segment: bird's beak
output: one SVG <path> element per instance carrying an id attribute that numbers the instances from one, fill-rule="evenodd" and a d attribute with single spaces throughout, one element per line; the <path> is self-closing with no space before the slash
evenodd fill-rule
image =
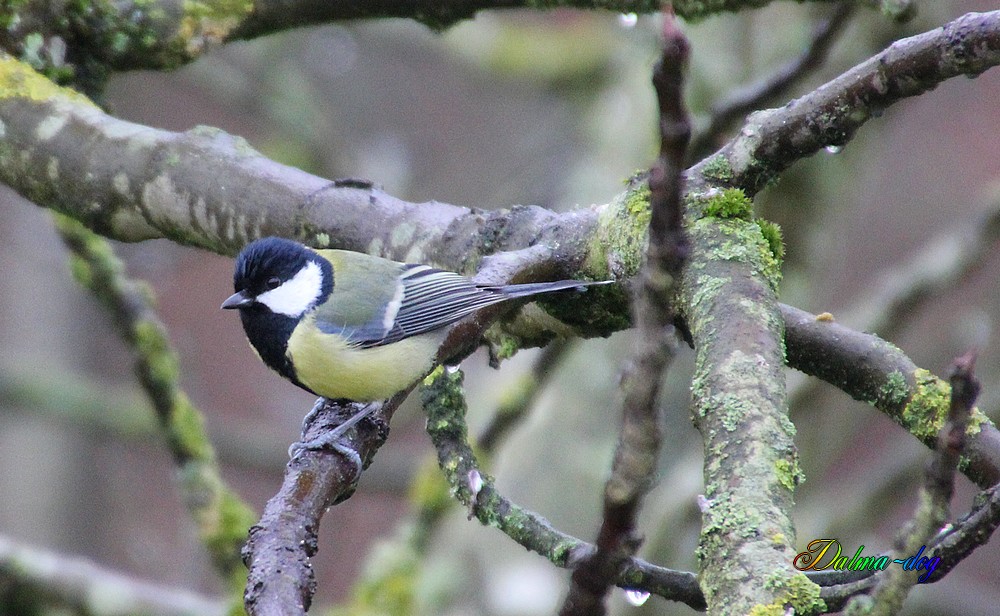
<path id="1" fill-rule="evenodd" d="M 250 305 L 254 302 L 253 298 L 246 294 L 246 291 L 240 291 L 232 295 L 223 302 L 220 309 L 236 309 L 245 307 Z"/>

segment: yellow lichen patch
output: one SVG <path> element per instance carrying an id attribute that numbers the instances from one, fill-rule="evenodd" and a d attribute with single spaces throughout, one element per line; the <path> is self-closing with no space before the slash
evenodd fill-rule
<path id="1" fill-rule="evenodd" d="M 246 0 L 185 0 L 182 4 L 184 13 L 178 33 L 180 38 L 185 41 L 186 51 L 193 56 L 203 51 L 206 46 L 219 44 L 226 40 L 231 33 L 254 8 L 253 2 Z"/>
<path id="2" fill-rule="evenodd" d="M 59 100 L 85 104 L 97 108 L 87 97 L 69 88 L 59 86 L 35 70 L 28 64 L 18 60 L 5 53 L 0 53 L 0 99 L 17 98 L 25 98 L 37 101 Z"/>
<path id="3" fill-rule="evenodd" d="M 896 420 L 912 434 L 926 443 L 931 443 L 935 441 L 946 419 L 951 400 L 951 388 L 949 384 L 925 369 L 917 369 L 913 374 L 914 382 L 913 393 L 909 401 Z M 966 435 L 973 436 L 978 434 L 984 423 L 989 425 L 990 421 L 978 408 L 973 408 L 969 419 Z"/>

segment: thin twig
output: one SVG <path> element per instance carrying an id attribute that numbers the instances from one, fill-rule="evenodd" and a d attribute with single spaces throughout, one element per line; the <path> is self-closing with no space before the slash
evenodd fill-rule
<path id="1" fill-rule="evenodd" d="M 978 494 L 971 510 L 956 523 L 946 528 L 933 542 L 933 546 L 922 554 L 929 559 L 939 559 L 938 564 L 926 582 L 931 583 L 941 580 L 951 571 L 978 548 L 984 546 L 1000 524 L 1000 486 L 995 486 Z M 831 612 L 843 610 L 851 599 L 858 595 L 870 592 L 879 583 L 886 572 L 881 572 L 859 581 L 825 584 L 821 594 Z"/>
<path id="2" fill-rule="evenodd" d="M 838 5 L 833 14 L 823 20 L 815 29 L 806 50 L 798 57 L 781 67 L 773 74 L 760 81 L 734 90 L 725 98 L 713 105 L 707 125 L 694 136 L 689 151 L 689 157 L 696 159 L 708 154 L 716 147 L 720 135 L 748 113 L 774 101 L 822 65 L 825 61 L 831 49 L 855 10 L 855 4 L 846 2 Z"/>
<path id="3" fill-rule="evenodd" d="M 895 339 L 904 326 L 910 322 L 916 312 L 949 289 L 953 289 L 966 282 L 989 262 L 988 258 L 1000 240 L 1000 203 L 995 203 L 991 211 L 957 228 L 951 229 L 928 241 L 915 252 L 915 256 L 881 274 L 856 306 L 843 310 L 844 320 L 859 330 L 872 332 L 887 340 Z"/>
<path id="4" fill-rule="evenodd" d="M 521 420 L 532 407 L 538 396 L 555 372 L 555 368 L 566 356 L 573 345 L 567 340 L 558 339 L 546 346 L 534 361 L 530 371 L 510 386 L 502 394 L 502 399 L 489 422 L 478 437 L 478 450 L 488 454 L 494 452 L 502 440 Z"/>
<path id="5" fill-rule="evenodd" d="M 904 535 L 899 538 L 894 562 L 901 563 L 912 557 L 916 563 L 925 563 L 919 567 L 892 567 L 887 569 L 870 596 L 860 596 L 849 602 L 846 613 L 852 615 L 891 616 L 899 611 L 911 588 L 918 582 L 928 581 L 939 561 L 932 560 L 922 554 L 947 521 L 954 488 L 954 479 L 960 456 L 965 449 L 967 427 L 981 386 L 974 375 L 975 352 L 971 352 L 955 360 L 950 382 L 951 386 L 950 407 L 945 421 L 938 435 L 936 451 L 926 470 L 924 484 L 920 491 L 918 507 Z"/>
<path id="6" fill-rule="evenodd" d="M 686 148 L 690 135 L 690 124 L 683 101 L 683 82 L 690 46 L 667 5 L 664 11 L 662 56 L 653 72 L 653 82 L 658 100 L 661 138 L 660 155 L 650 173 L 650 207 L 649 244 L 634 303 L 633 313 L 638 335 L 637 347 L 622 377 L 622 424 L 611 473 L 604 491 L 603 521 L 596 541 L 596 551 L 574 570 L 569 591 L 560 613 L 564 616 L 602 615 L 606 612 L 605 599 L 627 561 L 634 555 L 640 543 L 636 530 L 636 520 L 644 497 L 652 485 L 660 450 L 662 415 L 657 401 L 663 374 L 675 355 L 675 346 L 671 297 L 689 250 L 682 223 L 683 212 L 681 179 Z"/>
<path id="7" fill-rule="evenodd" d="M 421 398 L 428 415 L 428 432 L 438 454 L 439 463 L 456 498 L 482 523 L 499 529 L 525 548 L 544 557 L 558 567 L 575 568 L 596 551 L 597 547 L 560 531 L 539 515 L 512 502 L 497 491 L 492 478 L 480 468 L 475 454 L 468 444 L 461 370 L 451 371 L 439 367 L 423 384 Z M 704 601 L 695 574 L 659 567 L 632 556 L 625 561 L 614 581 L 619 587 L 638 588 L 674 601 L 682 602 L 695 609 L 704 609 Z"/>

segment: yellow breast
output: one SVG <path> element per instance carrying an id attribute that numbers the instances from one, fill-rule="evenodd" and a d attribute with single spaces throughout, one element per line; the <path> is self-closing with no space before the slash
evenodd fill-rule
<path id="1" fill-rule="evenodd" d="M 424 376 L 432 368 L 436 352 L 444 336 L 445 331 L 437 331 L 408 338 L 386 346 L 361 349 L 349 346 L 339 337 L 321 333 L 311 322 L 311 317 L 307 316 L 293 332 L 288 341 L 287 353 L 291 359 L 298 380 L 319 395 L 334 399 L 346 399 L 365 402 L 389 398 Z M 307 331 L 311 331 L 311 335 L 303 335 Z"/>

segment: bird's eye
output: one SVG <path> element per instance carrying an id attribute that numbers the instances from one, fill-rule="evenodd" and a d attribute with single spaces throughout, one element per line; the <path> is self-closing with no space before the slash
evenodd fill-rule
<path id="1" fill-rule="evenodd" d="M 281 280 L 277 277 L 270 277 L 266 282 L 266 287 L 270 290 L 274 289 L 281 285 Z"/>

